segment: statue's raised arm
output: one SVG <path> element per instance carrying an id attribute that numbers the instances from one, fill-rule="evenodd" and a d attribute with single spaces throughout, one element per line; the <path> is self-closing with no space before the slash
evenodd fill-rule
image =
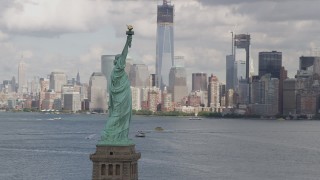
<path id="1" fill-rule="evenodd" d="M 127 33 L 126 31 L 127 37 L 127 39 L 125 45 L 121 54 L 120 55 L 116 55 L 114 65 L 118 67 L 116 68 L 123 69 L 124 69 L 126 64 L 126 60 L 128 52 L 128 48 L 131 48 L 132 36 L 133 34 L 134 36 L 134 31 L 131 30 L 133 29 L 132 25 L 127 25 L 128 29 Z M 117 61 L 119 62 L 116 62 Z"/>

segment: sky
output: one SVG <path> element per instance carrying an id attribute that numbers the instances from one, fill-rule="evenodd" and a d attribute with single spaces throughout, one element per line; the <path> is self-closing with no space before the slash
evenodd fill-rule
<path id="1" fill-rule="evenodd" d="M 129 55 L 133 58 L 133 63 L 142 63 L 147 64 L 151 73 L 155 72 L 156 24 L 157 3 L 161 5 L 162 1 L 152 0 L 0 0 L 0 81 L 17 77 L 19 62 L 23 59 L 26 65 L 27 78 L 31 80 L 33 76 L 45 77 L 53 71 L 64 71 L 70 79 L 75 76 L 79 70 L 82 82 L 88 83 L 91 73 L 100 71 L 101 55 L 117 54 L 121 52 L 126 39 L 126 24 L 133 24 L 135 33 Z M 190 86 L 191 73 L 203 72 L 216 75 L 221 82 L 225 82 L 225 56 L 231 53 L 231 31 L 239 34 L 248 32 L 251 36 L 250 56 L 255 68 L 255 74 L 258 74 L 258 52 L 275 50 L 283 52 L 283 64 L 289 73 L 289 77 L 293 77 L 299 66 L 299 56 L 319 55 L 320 39 L 318 35 L 320 30 L 320 18 L 319 13 L 320 1 L 314 0 L 171 0 L 175 7 L 174 27 L 175 45 L 175 56 L 184 56 L 184 58 Z"/>

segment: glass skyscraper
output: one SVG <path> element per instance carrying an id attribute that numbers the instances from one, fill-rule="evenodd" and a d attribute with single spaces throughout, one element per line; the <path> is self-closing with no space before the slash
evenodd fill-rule
<path id="1" fill-rule="evenodd" d="M 272 51 L 270 52 L 259 52 L 259 75 L 260 79 L 263 75 L 270 73 L 272 78 L 276 78 L 280 79 L 280 72 L 282 65 L 282 52 Z"/>
<path id="2" fill-rule="evenodd" d="M 169 85 L 169 74 L 170 70 L 173 65 L 174 61 L 174 32 L 173 28 L 174 12 L 174 6 L 172 5 L 171 4 L 169 0 L 163 0 L 163 4 L 162 5 L 158 5 L 157 10 L 157 29 L 156 52 L 156 86 L 162 89 L 164 87 Z"/>

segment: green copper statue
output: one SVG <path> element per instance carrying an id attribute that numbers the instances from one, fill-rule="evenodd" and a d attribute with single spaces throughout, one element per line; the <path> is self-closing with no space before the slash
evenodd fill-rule
<path id="1" fill-rule="evenodd" d="M 107 84 L 109 84 L 109 116 L 104 130 L 102 133 L 101 139 L 98 143 L 98 145 L 112 145 L 121 146 L 132 145 L 133 143 L 128 137 L 129 129 L 132 113 L 132 102 L 130 84 L 128 77 L 125 71 L 126 62 L 126 58 L 128 53 L 128 48 L 131 47 L 132 35 L 135 33 L 131 30 L 134 28 L 130 25 L 126 27 L 128 27 L 127 36 L 127 40 L 122 53 L 115 56 L 114 65 L 111 75 L 111 82 Z"/>

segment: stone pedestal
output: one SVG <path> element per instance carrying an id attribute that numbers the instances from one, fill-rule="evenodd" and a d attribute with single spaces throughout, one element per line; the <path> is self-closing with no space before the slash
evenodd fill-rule
<path id="1" fill-rule="evenodd" d="M 90 159 L 93 163 L 92 180 L 138 180 L 138 165 L 137 161 L 140 159 L 141 155 L 139 152 L 135 152 L 135 145 L 123 146 L 115 146 L 101 145 L 97 145 L 95 153 L 90 155 Z"/>

